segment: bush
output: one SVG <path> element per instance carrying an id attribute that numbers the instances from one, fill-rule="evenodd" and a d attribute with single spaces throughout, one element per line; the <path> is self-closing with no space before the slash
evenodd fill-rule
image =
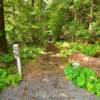
<path id="1" fill-rule="evenodd" d="M 21 50 L 21 57 L 25 59 L 29 59 L 36 58 L 38 55 L 39 57 L 40 52 L 44 50 L 43 49 L 39 47 L 26 47 L 22 49 Z"/>
<path id="2" fill-rule="evenodd" d="M 21 76 L 20 76 L 17 74 L 12 74 L 14 75 L 9 74 L 6 70 L 2 69 L 0 69 L 0 91 L 7 87 L 8 86 L 12 85 L 15 86 L 21 81 Z"/>
<path id="3" fill-rule="evenodd" d="M 93 70 L 89 69 L 90 68 L 83 67 L 77 64 L 69 64 L 65 67 L 64 72 L 65 76 L 70 80 L 77 86 L 82 88 L 86 88 L 89 92 L 96 94 L 98 96 L 100 96 L 100 79 Z"/>
<path id="4" fill-rule="evenodd" d="M 6 64 L 8 67 L 9 65 L 10 64 L 14 61 L 14 56 L 10 54 L 5 54 L 1 56 L 0 55 L 0 60 L 1 62 Z"/>
<path id="5" fill-rule="evenodd" d="M 89 44 L 75 43 L 61 42 L 57 42 L 56 44 L 60 50 L 61 55 L 64 57 L 66 57 L 72 54 L 73 53 L 82 53 L 88 56 L 95 56 L 97 52 L 99 52 L 100 51 L 100 47 L 99 44 L 91 45 L 93 44 Z"/>
<path id="6" fill-rule="evenodd" d="M 82 53 L 87 55 L 90 56 L 95 56 L 95 55 L 97 51 L 97 50 L 96 46 L 92 45 L 86 45 L 88 46 L 83 46 L 83 48 Z"/>

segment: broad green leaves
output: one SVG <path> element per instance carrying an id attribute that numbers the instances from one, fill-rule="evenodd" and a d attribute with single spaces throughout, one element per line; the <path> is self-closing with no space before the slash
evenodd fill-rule
<path id="1" fill-rule="evenodd" d="M 69 64 L 65 67 L 64 72 L 65 76 L 73 82 L 76 86 L 80 87 L 85 88 L 90 92 L 96 94 L 98 96 L 100 96 L 100 78 L 97 77 L 96 73 L 92 70 L 91 69 L 79 66 L 74 66 L 73 64 Z"/>
<path id="2" fill-rule="evenodd" d="M 45 38 L 46 39 L 49 33 L 53 35 L 55 39 L 58 39 L 60 35 L 64 34 L 67 36 L 66 30 L 70 35 L 70 41 L 72 38 L 72 36 L 78 37 L 82 39 L 89 39 L 88 28 L 89 20 L 90 20 L 89 16 L 90 14 L 91 0 L 35 0 L 33 6 L 32 4 L 32 0 L 6 0 L 4 1 L 5 5 L 5 13 L 6 29 L 7 37 L 11 43 L 18 41 L 23 42 L 27 42 L 29 36 L 30 37 L 32 42 L 32 38 L 36 37 L 37 40 L 42 40 L 37 42 L 41 42 Z M 99 28 L 99 18 L 97 18 L 99 15 L 99 6 L 95 7 L 94 6 L 95 14 L 93 11 L 93 16 L 97 16 L 96 17 L 95 19 L 98 21 L 93 22 L 93 26 L 95 31 L 98 32 L 100 31 Z M 63 28 L 64 26 L 66 26 L 64 31 Z M 98 4 L 97 2 L 96 5 Z"/>
<path id="3" fill-rule="evenodd" d="M 12 74 L 14 75 L 9 74 L 6 70 L 2 69 L 0 69 L 0 91 L 7 87 L 7 86 L 11 85 L 16 86 L 22 79 L 20 78 L 22 77 L 17 74 Z"/>
<path id="4" fill-rule="evenodd" d="M 11 64 L 14 60 L 14 56 L 9 54 L 5 54 L 1 56 L 0 57 L 0 61 L 5 64 L 7 65 L 5 66 L 9 66 L 9 64 Z"/>
<path id="5" fill-rule="evenodd" d="M 86 82 L 86 79 L 84 74 L 78 74 L 80 75 L 76 77 L 76 81 L 75 79 L 74 82 L 77 86 L 82 87 L 84 87 Z"/>

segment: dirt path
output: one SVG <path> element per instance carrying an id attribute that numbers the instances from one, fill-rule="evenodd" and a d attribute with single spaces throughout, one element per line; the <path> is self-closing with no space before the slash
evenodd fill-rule
<path id="1" fill-rule="evenodd" d="M 0 100 L 99 100 L 99 99 L 95 97 L 96 96 L 90 94 L 83 89 L 78 88 L 74 86 L 71 82 L 66 80 L 62 74 L 58 74 L 60 75 L 53 73 L 44 73 L 46 74 L 35 76 L 36 77 L 31 77 L 31 79 L 23 80 L 18 87 L 11 87 L 4 91 L 0 96 Z"/>
<path id="2" fill-rule="evenodd" d="M 24 78 L 22 82 L 16 87 L 10 87 L 2 92 L 0 95 L 0 100 L 100 100 L 97 97 L 89 93 L 83 89 L 78 88 L 74 86 L 71 82 L 67 80 L 63 74 L 63 67 L 66 61 L 66 60 L 60 57 L 56 54 L 51 54 L 53 55 L 44 55 L 37 60 L 36 61 L 32 61 L 30 64 L 26 65 L 26 67 L 24 71 Z"/>

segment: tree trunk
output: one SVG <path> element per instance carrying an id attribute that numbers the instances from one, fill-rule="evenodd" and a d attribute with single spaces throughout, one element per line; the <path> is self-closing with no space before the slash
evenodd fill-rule
<path id="1" fill-rule="evenodd" d="M 74 21 L 77 21 L 77 14 L 78 13 L 74 12 Z"/>
<path id="2" fill-rule="evenodd" d="M 93 33 L 93 29 L 92 22 L 90 22 L 89 25 L 89 33 Z"/>
<path id="3" fill-rule="evenodd" d="M 5 31 L 4 16 L 4 10 L 3 6 L 4 8 L 3 1 L 4 0 L 0 0 L 0 53 L 7 53 L 8 49 L 7 51 L 7 43 Z"/>
<path id="4" fill-rule="evenodd" d="M 93 27 L 92 23 L 93 15 L 93 4 L 92 0 L 91 1 L 91 5 L 90 16 L 89 29 L 88 28 L 89 33 L 93 33 Z"/>
<path id="5" fill-rule="evenodd" d="M 34 8 L 34 0 L 32 0 L 32 5 Z"/>

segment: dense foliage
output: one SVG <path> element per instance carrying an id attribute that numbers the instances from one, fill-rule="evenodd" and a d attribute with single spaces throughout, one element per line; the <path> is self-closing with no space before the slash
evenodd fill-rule
<path id="1" fill-rule="evenodd" d="M 20 76 L 17 74 L 11 74 L 7 71 L 5 69 L 1 69 L 0 67 L 0 91 L 7 87 L 7 86 L 11 85 L 16 86 L 21 80 L 21 76 Z"/>
<path id="2" fill-rule="evenodd" d="M 0 62 L 4 63 L 7 67 L 8 66 L 13 62 L 14 62 L 14 56 L 10 54 L 5 54 L 1 56 L 0 57 Z"/>
<path id="3" fill-rule="evenodd" d="M 77 52 L 85 54 L 89 56 L 95 56 L 99 51 L 100 53 L 100 1 L 98 0 L 0 0 L 1 7 L 0 8 L 0 90 L 1 90 L 6 87 L 6 86 L 15 84 L 19 82 L 20 78 L 18 75 L 10 75 L 6 70 L 8 70 L 4 67 L 8 67 L 10 70 L 10 67 L 15 67 L 16 65 L 15 59 L 13 54 L 12 45 L 18 42 L 20 50 L 20 55 L 22 66 L 24 65 L 24 61 L 26 64 L 28 60 L 36 58 L 43 52 L 48 43 L 50 37 L 48 36 L 51 36 L 53 43 L 57 45 L 60 50 L 61 57 L 62 56 L 66 58 L 71 54 Z M 75 84 L 81 87 L 84 87 L 100 96 L 99 88 L 100 84 L 98 79 L 96 79 L 96 76 L 91 70 L 87 69 L 72 67 L 72 65 L 68 65 L 68 69 L 65 69 L 65 74 L 68 73 L 69 78 L 74 81 Z M 73 73 L 77 70 L 78 70 L 76 74 L 71 74 L 72 76 L 69 75 L 70 71 Z M 91 76 L 93 76 L 94 80 L 92 85 L 91 80 Z M 87 78 L 89 78 L 90 82 L 86 82 Z M 75 81 L 74 77 L 79 76 Z M 1 66 L 5 68 L 5 70 L 2 69 L 1 70 Z M 88 72 L 89 73 L 90 73 L 89 77 L 87 77 Z M 80 73 L 82 70 L 82 74 Z M 95 88 L 94 90 L 94 86 L 95 84 Z"/>
<path id="4" fill-rule="evenodd" d="M 90 44 L 76 43 L 62 42 L 58 42 L 56 43 L 57 47 L 61 50 L 60 51 L 61 56 L 65 57 L 65 58 L 73 53 L 80 53 L 84 54 L 88 56 L 95 56 L 97 52 L 99 52 L 100 51 L 100 47 L 99 44 L 95 44 L 95 45 Z"/>
<path id="5" fill-rule="evenodd" d="M 17 0 L 4 0 L 5 8 L 5 26 L 7 37 L 8 42 L 9 40 L 9 44 L 11 44 L 17 42 L 26 44 L 35 43 L 41 44 L 45 43 L 45 41 L 49 33 L 50 34 L 54 36 L 52 37 L 58 40 L 62 38 L 61 37 L 65 38 L 65 40 L 70 41 L 77 41 L 98 42 L 99 32 L 100 34 L 100 27 L 99 29 L 100 23 L 100 15 L 99 17 L 100 4 L 99 0 L 83 0 L 85 1 L 79 0 L 35 0 L 21 0 L 23 1 Z"/>
<path id="6" fill-rule="evenodd" d="M 65 68 L 64 73 L 66 77 L 70 80 L 77 86 L 82 88 L 86 88 L 89 92 L 96 94 L 98 96 L 100 96 L 100 78 L 98 78 L 98 77 L 94 71 L 88 68 L 80 66 L 81 65 L 77 64 L 73 63 L 75 64 L 68 64 Z"/>

